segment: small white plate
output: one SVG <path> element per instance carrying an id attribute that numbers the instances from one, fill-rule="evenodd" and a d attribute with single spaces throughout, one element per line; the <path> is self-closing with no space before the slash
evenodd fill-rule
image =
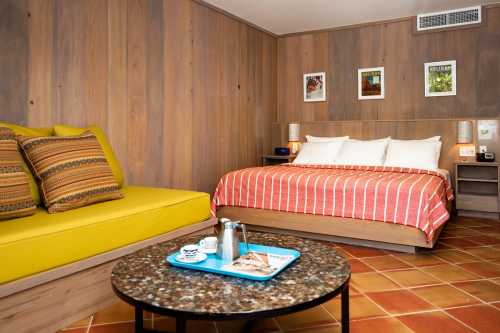
<path id="1" fill-rule="evenodd" d="M 214 254 L 218 251 L 215 249 L 207 249 L 201 248 L 202 252 L 206 254 Z"/>
<path id="2" fill-rule="evenodd" d="M 177 255 L 175 259 L 180 262 L 185 263 L 198 263 L 203 261 L 207 259 L 207 255 L 204 253 L 200 253 L 195 257 L 191 258 L 187 258 L 182 254 Z"/>

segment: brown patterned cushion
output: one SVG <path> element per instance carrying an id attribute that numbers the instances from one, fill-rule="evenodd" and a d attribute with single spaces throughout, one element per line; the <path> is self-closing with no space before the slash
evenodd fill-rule
<path id="1" fill-rule="evenodd" d="M 17 136 L 19 143 L 32 169 L 40 184 L 43 199 L 49 213 L 60 212 L 107 200 L 118 199 L 123 197 L 99 143 L 95 135 L 90 132 L 86 132 L 81 135 L 69 137 L 31 137 Z"/>
<path id="2" fill-rule="evenodd" d="M 28 178 L 22 167 L 22 157 L 18 150 L 18 146 L 14 132 L 7 128 L 0 128 L 0 220 L 31 215 L 35 213 L 36 207 L 32 198 Z"/>

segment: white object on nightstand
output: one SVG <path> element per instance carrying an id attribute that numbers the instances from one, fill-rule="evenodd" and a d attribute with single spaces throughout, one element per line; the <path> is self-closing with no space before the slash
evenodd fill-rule
<path id="1" fill-rule="evenodd" d="M 459 155 L 462 157 L 474 157 L 475 155 L 475 146 L 473 145 L 461 145 L 459 148 Z"/>

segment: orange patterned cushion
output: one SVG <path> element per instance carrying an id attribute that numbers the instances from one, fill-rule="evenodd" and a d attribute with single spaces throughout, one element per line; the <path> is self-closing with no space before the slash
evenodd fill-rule
<path id="1" fill-rule="evenodd" d="M 32 198 L 27 175 L 22 167 L 22 157 L 18 150 L 18 146 L 14 132 L 7 128 L 0 128 L 0 219 L 6 219 L 31 215 L 35 213 L 36 207 Z"/>
<path id="2" fill-rule="evenodd" d="M 18 136 L 19 143 L 33 171 L 39 182 L 44 202 L 50 213 L 65 211 L 90 204 L 109 200 L 122 198 L 121 192 L 99 143 L 95 135 L 90 132 L 86 132 L 81 135 L 69 137 L 30 137 Z"/>

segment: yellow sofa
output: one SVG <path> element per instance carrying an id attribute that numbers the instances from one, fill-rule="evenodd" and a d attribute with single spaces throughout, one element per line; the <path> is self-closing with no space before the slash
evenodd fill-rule
<path id="1" fill-rule="evenodd" d="M 210 196 L 206 193 L 170 189 L 133 186 L 122 186 L 123 198 L 50 215 L 45 208 L 40 207 L 34 215 L 0 222 L 0 302 L 0 332 L 53 333 L 75 321 L 92 314 L 116 301 L 110 282 L 112 266 L 123 256 L 152 244 L 193 233 L 211 233 L 217 220 L 210 215 Z M 53 129 L 32 129 L 0 121 L 0 126 L 12 128 L 17 134 L 31 136 L 73 135 L 81 129 L 58 125 L 59 133 Z M 102 131 L 96 127 L 90 127 L 108 147 L 105 151 L 119 183 L 123 183 L 123 174 Z M 40 204 L 39 189 L 25 162 L 24 168 L 28 174 L 34 202 Z"/>
<path id="2" fill-rule="evenodd" d="M 0 284 L 51 269 L 153 237 L 208 219 L 210 214 L 209 210 L 210 200 L 208 193 L 166 189 L 127 186 L 122 189 L 124 194 L 124 199 L 105 202 L 55 214 L 48 214 L 45 209 L 40 208 L 35 215 L 2 222 L 0 224 L 0 261 L 3 267 L 0 271 Z"/>

